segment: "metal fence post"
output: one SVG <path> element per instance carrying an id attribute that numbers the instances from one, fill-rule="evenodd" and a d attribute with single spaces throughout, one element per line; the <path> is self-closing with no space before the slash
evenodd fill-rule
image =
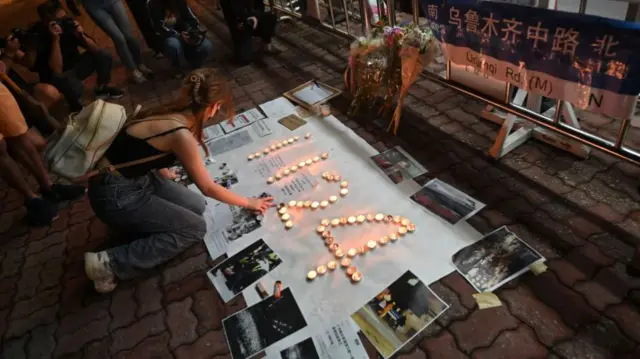
<path id="1" fill-rule="evenodd" d="M 389 25 L 392 26 L 396 26 L 396 17 L 395 0 L 387 0 L 388 7 Z"/>
<path id="2" fill-rule="evenodd" d="M 417 0 L 412 0 L 413 21 L 416 25 L 419 25 L 419 1 Z"/>
<path id="3" fill-rule="evenodd" d="M 371 27 L 369 13 L 369 7 L 368 0 L 360 0 L 360 10 L 362 22 L 362 26 L 363 36 L 367 36 L 369 33 Z M 346 9 L 346 0 L 345 1 L 345 11 Z"/>

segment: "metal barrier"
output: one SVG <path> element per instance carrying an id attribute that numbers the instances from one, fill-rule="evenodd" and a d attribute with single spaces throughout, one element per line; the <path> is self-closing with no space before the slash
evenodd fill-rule
<path id="1" fill-rule="evenodd" d="M 423 76 L 433 82 L 481 101 L 517 118 L 526 120 L 537 126 L 563 136 L 578 143 L 603 152 L 636 165 L 640 165 L 640 153 L 623 145 L 625 137 L 629 129 L 631 122 L 629 118 L 622 119 L 615 141 L 608 140 L 574 126 L 578 123 L 575 119 L 573 125 L 560 121 L 561 114 L 572 104 L 562 101 L 556 101 L 555 111 L 552 117 L 546 116 L 523 106 L 521 102 L 515 104 L 511 99 L 512 87 L 509 83 L 505 84 L 505 92 L 507 96 L 502 100 L 497 100 L 477 90 L 451 80 L 451 63 L 447 61 L 447 70 L 444 78 L 424 70 Z M 352 24 L 349 18 L 349 11 L 347 0 L 342 0 L 342 10 L 345 14 L 346 30 L 336 25 L 332 0 L 327 0 L 331 20 L 331 24 L 320 21 L 323 27 L 336 34 L 353 39 L 360 34 L 354 34 Z M 370 29 L 370 22 L 369 12 L 371 8 L 369 0 L 354 0 L 350 2 L 358 1 L 359 17 L 363 30 L 362 34 L 367 34 Z M 378 5 L 386 3 L 390 22 L 395 25 L 396 19 L 395 0 L 377 1 Z M 300 18 L 301 14 L 293 11 L 275 3 L 275 0 L 269 0 L 270 5 L 277 11 Z M 415 23 L 419 23 L 419 0 L 412 0 L 412 18 Z M 580 0 L 580 11 L 584 13 L 586 6 L 586 0 Z M 495 157 L 501 154 L 491 153 Z M 384 7 L 378 6 L 379 12 Z M 503 143 L 506 138 L 502 138 Z"/>

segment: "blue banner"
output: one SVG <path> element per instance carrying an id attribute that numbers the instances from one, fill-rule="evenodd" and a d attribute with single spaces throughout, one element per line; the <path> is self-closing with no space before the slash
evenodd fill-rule
<path id="1" fill-rule="evenodd" d="M 424 13 L 430 21 L 434 34 L 445 46 L 445 53 L 449 60 L 458 63 L 475 63 L 483 73 L 498 77 L 519 85 L 521 81 L 513 78 L 517 72 L 522 77 L 528 73 L 549 75 L 554 78 L 549 84 L 556 80 L 573 83 L 575 88 L 597 89 L 615 94 L 637 96 L 640 92 L 640 24 L 585 15 L 485 1 L 478 4 L 469 4 L 472 0 L 450 0 L 443 6 L 441 0 L 420 0 Z M 562 98 L 557 91 L 533 88 L 538 92 L 553 98 Z M 504 66 L 491 60 L 506 63 L 511 66 Z M 459 49 L 469 49 L 465 56 Z M 597 97 L 581 107 L 588 107 Z"/>

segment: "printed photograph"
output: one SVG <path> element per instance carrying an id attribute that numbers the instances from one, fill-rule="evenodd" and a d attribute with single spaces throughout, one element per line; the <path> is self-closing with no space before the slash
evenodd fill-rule
<path id="1" fill-rule="evenodd" d="M 452 259 L 456 268 L 478 292 L 494 291 L 509 280 L 513 279 L 526 272 L 532 264 L 544 258 L 538 253 L 505 227 L 501 227 L 487 235 L 478 241 L 464 248 L 453 255 Z"/>
<path id="2" fill-rule="evenodd" d="M 314 343 L 312 338 L 308 338 L 280 352 L 282 359 L 321 359 L 317 351 Z"/>
<path id="3" fill-rule="evenodd" d="M 388 176 L 393 183 L 397 184 L 405 180 L 414 178 L 427 172 L 428 171 L 400 147 L 397 146 L 382 153 L 371 157 L 372 161 Z"/>
<path id="4" fill-rule="evenodd" d="M 234 206 L 228 206 L 231 213 L 232 221 L 224 228 L 224 235 L 227 241 L 235 241 L 244 235 L 254 231 L 261 227 L 261 222 L 264 217 L 260 214 L 249 210 L 248 209 Z M 263 193 L 258 197 L 262 198 L 270 196 L 268 193 Z"/>
<path id="5" fill-rule="evenodd" d="M 303 328 L 307 326 L 305 319 L 290 289 L 286 288 L 281 293 L 280 299 L 276 299 L 272 296 L 224 319 L 222 323 L 230 351 L 233 359 L 245 359 L 261 352 L 266 348 Z"/>
<path id="6" fill-rule="evenodd" d="M 229 258 L 209 271 L 208 275 L 214 286 L 219 293 L 224 302 L 229 301 L 239 293 L 256 282 L 283 262 L 280 258 L 261 238 L 255 242 Z"/>
<path id="7" fill-rule="evenodd" d="M 388 358 L 434 321 L 441 314 L 448 309 L 448 305 L 441 300 L 434 292 L 409 270 L 351 316 L 366 337 L 376 348 L 383 358 Z"/>
<path id="8" fill-rule="evenodd" d="M 433 179 L 410 197 L 415 202 L 424 208 L 437 215 L 453 225 L 461 220 L 469 218 L 482 209 L 485 205 L 459 190 L 444 182 L 438 179 Z"/>

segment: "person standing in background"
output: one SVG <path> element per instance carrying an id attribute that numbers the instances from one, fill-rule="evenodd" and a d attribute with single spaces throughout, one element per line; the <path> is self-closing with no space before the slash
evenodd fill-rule
<path id="1" fill-rule="evenodd" d="M 142 59 L 140 45 L 134 34 L 128 16 L 127 11 L 121 0 L 83 0 L 85 10 L 94 21 L 112 40 L 123 65 L 129 70 L 131 79 L 138 84 L 146 82 L 146 76 L 153 75 L 153 71 L 142 63 Z"/>
<path id="2" fill-rule="evenodd" d="M 152 25 L 147 8 L 147 0 L 126 0 L 128 6 L 135 20 L 146 43 L 155 52 L 154 56 L 159 59 L 164 57 L 163 53 L 164 49 L 164 44 L 163 39 L 158 36 Z"/>

